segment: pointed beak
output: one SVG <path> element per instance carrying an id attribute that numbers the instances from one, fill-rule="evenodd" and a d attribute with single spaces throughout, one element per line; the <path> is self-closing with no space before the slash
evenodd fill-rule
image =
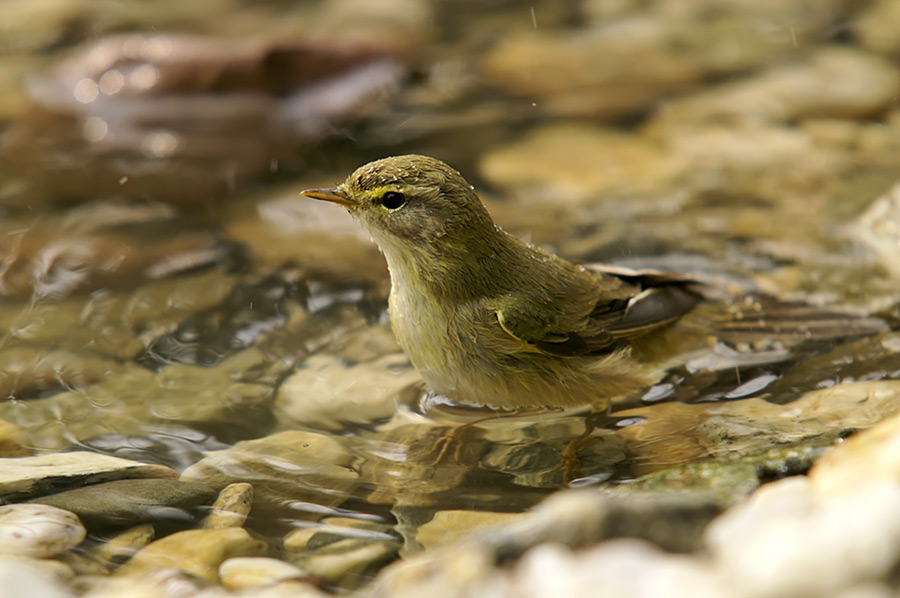
<path id="1" fill-rule="evenodd" d="M 344 191 L 337 187 L 335 188 L 321 188 L 304 190 L 300 192 L 301 195 L 315 199 L 323 200 L 333 202 L 348 207 L 352 206 L 353 203 Z"/>

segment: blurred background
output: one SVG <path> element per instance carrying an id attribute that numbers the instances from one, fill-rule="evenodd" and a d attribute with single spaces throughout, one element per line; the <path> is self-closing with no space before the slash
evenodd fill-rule
<path id="1" fill-rule="evenodd" d="M 179 480 L 219 490 L 231 482 L 251 482 L 256 492 L 249 527 L 271 547 L 262 550 L 303 567 L 329 588 L 357 588 L 403 550 L 429 545 L 414 530 L 441 510 L 519 512 L 572 480 L 559 470 L 559 451 L 584 430 L 580 419 L 523 420 L 464 428 L 462 451 L 435 450 L 462 415 L 418 411 L 423 385 L 391 337 L 386 318 L 387 271 L 377 250 L 343 210 L 298 196 L 303 188 L 335 185 L 369 159 L 419 152 L 446 160 L 474 184 L 498 223 L 513 233 L 571 259 L 691 273 L 736 293 L 752 291 L 880 316 L 897 328 L 900 314 L 900 3 L 895 0 L 320 0 L 1 0 L 0 5 L 0 384 L 4 458 L 96 453 L 163 467 Z M 588 485 L 627 480 L 707 458 L 802 444 L 805 456 L 896 411 L 898 392 L 862 411 L 855 399 L 805 402 L 787 431 L 781 406 L 805 394 L 854 382 L 897 384 L 900 341 L 890 334 L 790 356 L 777 370 L 755 364 L 699 365 L 630 400 L 638 409 L 612 429 L 598 430 L 584 449 L 575 478 Z M 114 506 L 91 519 L 77 574 L 92 571 L 96 550 L 126 523 L 152 523 L 160 536 L 195 525 L 209 492 L 186 507 L 181 493 L 100 488 Z M 314 531 L 359 543 L 362 535 L 381 549 L 344 570 L 314 569 Z M 745 427 L 705 430 L 708 405 L 724 401 Z M 6 493 L 5 501 L 47 495 L 79 482 Z M 766 476 L 761 472 L 722 501 L 732 502 Z"/>

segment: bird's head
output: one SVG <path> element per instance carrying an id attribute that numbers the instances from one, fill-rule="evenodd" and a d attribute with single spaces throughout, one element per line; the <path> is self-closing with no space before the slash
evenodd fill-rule
<path id="1" fill-rule="evenodd" d="M 493 232 L 494 225 L 486 209 L 467 181 L 455 170 L 440 160 L 422 155 L 403 155 L 370 162 L 356 170 L 341 184 L 331 189 L 311 189 L 300 192 L 305 196 L 341 204 L 368 229 L 377 243 L 386 253 L 403 248 L 438 252 L 443 248 L 460 248 Z"/>

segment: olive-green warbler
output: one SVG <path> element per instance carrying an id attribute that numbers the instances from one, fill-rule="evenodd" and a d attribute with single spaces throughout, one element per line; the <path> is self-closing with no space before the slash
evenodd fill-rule
<path id="1" fill-rule="evenodd" d="M 517 239 L 496 225 L 473 189 L 458 172 L 437 159 L 417 154 L 382 159 L 362 166 L 336 188 L 305 190 L 302 195 L 341 204 L 366 227 L 387 260 L 392 284 L 389 306 L 392 328 L 401 346 L 432 390 L 464 403 L 510 409 L 607 404 L 608 399 L 653 384 L 662 374 L 660 363 L 646 357 L 663 335 L 672 335 L 673 324 L 706 300 L 702 285 L 690 279 L 661 273 L 576 265 Z M 829 329 L 851 334 L 872 332 L 882 327 L 879 321 L 821 312 L 802 327 L 801 336 L 834 336 Z M 741 314 L 732 314 L 732 331 L 754 326 Z M 797 315 L 788 310 L 783 323 Z"/>

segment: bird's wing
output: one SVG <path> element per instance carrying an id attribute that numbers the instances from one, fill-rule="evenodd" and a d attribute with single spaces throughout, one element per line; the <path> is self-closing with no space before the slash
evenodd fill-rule
<path id="1" fill-rule="evenodd" d="M 676 320 L 696 306 L 704 297 L 690 287 L 696 282 L 689 279 L 669 276 L 659 272 L 647 272 L 619 269 L 603 271 L 591 270 L 597 283 L 592 296 L 567 298 L 553 302 L 555 308 L 549 315 L 545 306 L 540 306 L 526 299 L 510 300 L 496 310 L 497 321 L 506 333 L 542 352 L 562 356 L 600 354 L 612 351 L 624 344 L 628 339 L 642 335 Z"/>

